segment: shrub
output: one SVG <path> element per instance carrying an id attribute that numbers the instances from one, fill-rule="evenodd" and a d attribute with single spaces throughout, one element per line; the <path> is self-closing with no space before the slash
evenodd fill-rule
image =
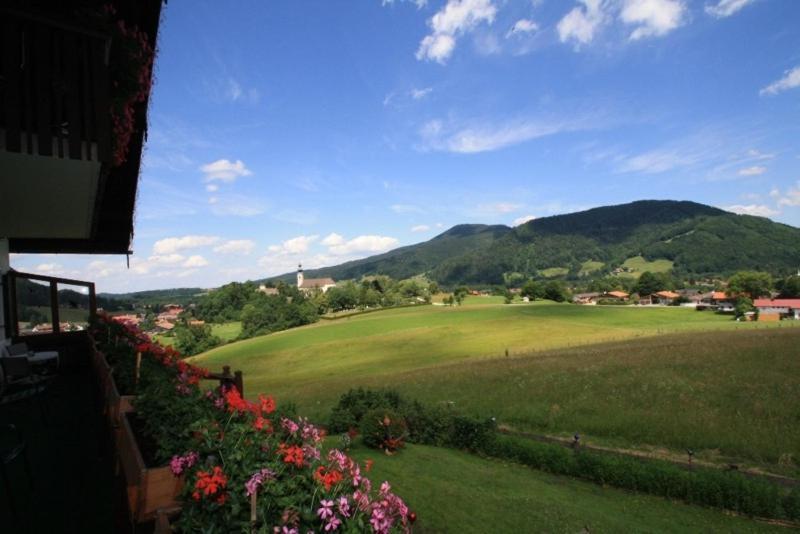
<path id="1" fill-rule="evenodd" d="M 407 430 L 404 418 L 399 413 L 387 408 L 378 408 L 369 411 L 362 417 L 360 430 L 363 436 L 363 441 L 367 446 L 384 450 L 388 452 L 393 452 L 403 447 L 407 434 Z"/>
<path id="2" fill-rule="evenodd" d="M 381 390 L 375 391 L 359 388 L 350 390 L 341 396 L 339 402 L 333 411 L 328 423 L 328 430 L 332 433 L 346 432 L 352 428 L 359 426 L 364 415 L 368 411 L 380 408 L 399 410 L 402 401 L 398 393 L 391 390 Z"/>
<path id="3" fill-rule="evenodd" d="M 652 494 L 696 504 L 723 508 L 751 516 L 794 519 L 800 518 L 800 489 L 796 488 L 789 494 L 783 495 L 778 487 L 766 481 L 749 478 L 739 473 L 703 468 L 698 468 L 688 471 L 667 462 L 596 453 L 583 450 L 574 451 L 557 444 L 549 444 L 507 436 L 498 436 L 487 448 L 479 451 L 488 455 L 514 461 L 555 474 L 573 476 L 606 485 Z"/>

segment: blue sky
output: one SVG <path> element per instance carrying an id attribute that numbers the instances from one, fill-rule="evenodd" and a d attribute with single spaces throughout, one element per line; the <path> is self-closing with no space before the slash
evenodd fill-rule
<path id="1" fill-rule="evenodd" d="M 521 220 L 646 198 L 692 200 L 800 226 L 800 4 L 794 0 L 381 0 L 323 1 L 305 2 L 171 2 L 165 7 L 150 114 L 150 127 L 137 204 L 136 233 L 130 267 L 119 256 L 12 255 L 13 268 L 97 281 L 99 291 L 124 291 L 184 286 L 214 287 L 230 281 L 259 278 L 292 270 L 300 260 L 308 268 L 334 264 L 424 240 L 460 222 L 517 224 Z"/>

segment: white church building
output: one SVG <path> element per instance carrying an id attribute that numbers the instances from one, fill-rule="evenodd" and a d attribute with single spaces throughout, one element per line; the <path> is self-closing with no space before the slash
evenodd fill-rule
<path id="1" fill-rule="evenodd" d="M 297 274 L 297 288 L 303 291 L 308 292 L 317 289 L 321 290 L 324 294 L 329 288 L 335 287 L 336 283 L 332 278 L 305 278 L 301 264 L 299 264 Z"/>

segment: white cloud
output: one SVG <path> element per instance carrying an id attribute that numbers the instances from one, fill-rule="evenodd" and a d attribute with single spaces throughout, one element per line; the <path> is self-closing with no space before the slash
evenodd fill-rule
<path id="1" fill-rule="evenodd" d="M 433 91 L 433 87 L 421 88 L 423 89 L 413 88 L 410 93 L 411 97 L 415 100 L 420 100 L 424 98 L 428 95 Z"/>
<path id="2" fill-rule="evenodd" d="M 342 243 L 329 247 L 329 252 L 337 256 L 361 253 L 376 253 L 386 251 L 397 246 L 398 242 L 397 238 L 375 235 L 362 235 Z"/>
<path id="3" fill-rule="evenodd" d="M 538 30 L 539 28 L 538 24 L 534 21 L 530 19 L 518 19 L 512 27 L 507 33 L 505 38 L 509 38 L 515 35 L 526 34 L 534 32 Z"/>
<path id="4" fill-rule="evenodd" d="M 221 254 L 240 255 L 248 255 L 255 249 L 255 241 L 244 239 L 238 240 L 229 240 L 217 246 L 213 249 L 215 253 Z"/>
<path id="5" fill-rule="evenodd" d="M 483 213 L 496 214 L 502 214 L 511 213 L 520 209 L 523 206 L 520 204 L 508 202 L 495 202 L 497 203 L 484 204 L 478 205 L 478 210 Z"/>
<path id="6" fill-rule="evenodd" d="M 607 5 L 601 0 L 579 0 L 583 7 L 578 6 L 574 8 L 560 20 L 557 26 L 560 42 L 575 41 L 576 45 L 587 44 L 593 40 L 598 29 L 608 20 L 608 16 L 605 11 Z"/>
<path id="7" fill-rule="evenodd" d="M 697 156 L 682 154 L 674 150 L 654 150 L 634 156 L 621 158 L 618 168 L 618 172 L 639 172 L 649 174 L 665 172 L 675 168 L 690 165 L 697 161 Z"/>
<path id="8" fill-rule="evenodd" d="M 435 150 L 459 153 L 476 153 L 496 150 L 527 141 L 563 132 L 578 130 L 584 128 L 580 121 L 562 121 L 529 120 L 525 121 L 515 121 L 502 124 L 483 124 L 452 130 L 444 127 L 440 121 L 428 121 L 419 132 L 423 142 L 421 148 L 425 150 Z"/>
<path id="9" fill-rule="evenodd" d="M 210 197 L 209 202 L 213 214 L 219 216 L 227 216 L 250 217 L 265 213 L 265 208 L 259 199 L 248 196 L 235 194 Z"/>
<path id="10" fill-rule="evenodd" d="M 775 154 L 769 153 L 763 153 L 758 150 L 754 149 L 749 149 L 747 153 L 748 158 L 759 160 L 764 160 L 773 159 L 775 156 Z"/>
<path id="11" fill-rule="evenodd" d="M 225 97 L 234 102 L 241 101 L 253 104 L 257 104 L 260 99 L 260 94 L 258 90 L 254 88 L 244 89 L 238 81 L 232 78 L 229 78 L 225 87 Z"/>
<path id="12" fill-rule="evenodd" d="M 390 209 L 396 213 L 400 214 L 409 213 L 418 213 L 423 212 L 421 208 L 415 205 L 403 204 L 395 204 L 391 206 L 390 205 Z"/>
<path id="13" fill-rule="evenodd" d="M 423 224 L 421 225 L 417 225 L 412 227 L 410 230 L 415 233 L 426 232 L 430 230 L 430 226 L 428 225 Z"/>
<path id="14" fill-rule="evenodd" d="M 734 213 L 764 217 L 771 217 L 779 214 L 780 212 L 765 205 L 752 204 L 748 205 L 733 205 L 725 207 L 723 209 Z"/>
<path id="15" fill-rule="evenodd" d="M 637 26 L 630 35 L 630 40 L 636 40 L 646 37 L 664 35 L 682 25 L 687 16 L 687 9 L 682 0 L 624 0 L 624 4 L 620 13 L 620 18 L 624 23 Z"/>
<path id="16" fill-rule="evenodd" d="M 790 70 L 785 71 L 784 77 L 761 89 L 759 94 L 762 96 L 767 95 L 774 95 L 787 90 L 800 87 L 800 65 Z"/>
<path id="17" fill-rule="evenodd" d="M 239 177 L 252 175 L 252 173 L 240 159 L 233 162 L 227 159 L 221 159 L 204 165 L 199 168 L 204 174 L 204 182 L 211 182 L 216 180 L 228 183 L 235 181 Z"/>
<path id="18" fill-rule="evenodd" d="M 422 39 L 416 54 L 417 60 L 431 60 L 444 64 L 452 54 L 456 44 L 457 37 L 472 30 L 481 23 L 491 24 L 494 20 L 497 9 L 491 0 L 448 0 L 445 6 L 432 16 L 428 23 L 432 32 Z"/>
<path id="19" fill-rule="evenodd" d="M 776 189 L 777 195 L 773 195 L 773 191 L 769 194 L 777 199 L 778 206 L 800 207 L 800 181 L 798 181 L 795 186 L 788 189 L 785 195 L 781 195 Z"/>
<path id="20" fill-rule="evenodd" d="M 327 246 L 334 246 L 341 245 L 344 241 L 344 237 L 334 232 L 324 238 L 321 242 L 322 245 Z"/>
<path id="21" fill-rule="evenodd" d="M 181 263 L 185 259 L 183 255 L 175 253 L 159 255 L 152 255 L 147 259 L 148 263 L 164 265 L 168 265 Z"/>
<path id="22" fill-rule="evenodd" d="M 381 0 L 382 6 L 393 5 L 396 1 L 400 2 L 409 1 L 414 4 L 415 4 L 418 9 L 421 9 L 427 5 L 427 0 Z"/>
<path id="23" fill-rule="evenodd" d="M 206 191 L 209 192 L 216 192 L 219 190 L 219 186 L 218 185 L 213 183 L 210 183 L 206 185 Z"/>
<path id="24" fill-rule="evenodd" d="M 212 245 L 219 241 L 219 237 L 213 236 L 191 235 L 180 237 L 173 237 L 162 239 L 156 242 L 153 247 L 153 253 L 156 255 L 162 255 L 173 254 L 179 250 L 202 247 Z"/>
<path id="25" fill-rule="evenodd" d="M 755 0 L 721 0 L 715 5 L 705 5 L 705 11 L 706 13 L 717 18 L 722 18 L 729 17 L 753 2 Z"/>
<path id="26" fill-rule="evenodd" d="M 302 235 L 286 240 L 280 245 L 273 245 L 268 248 L 269 252 L 281 254 L 301 254 L 307 252 L 310 245 L 318 239 L 319 235 L 312 235 L 306 236 Z"/>
<path id="27" fill-rule="evenodd" d="M 207 266 L 209 262 L 202 256 L 198 255 L 191 255 L 182 265 L 183 267 L 190 268 L 195 268 Z"/>
<path id="28" fill-rule="evenodd" d="M 536 216 L 532 215 L 527 215 L 516 218 L 511 225 L 516 226 L 522 225 L 528 222 L 537 218 Z"/>
<path id="29" fill-rule="evenodd" d="M 59 272 L 63 269 L 63 265 L 56 263 L 45 263 L 37 265 L 34 269 L 36 273 L 49 274 Z"/>
<path id="30" fill-rule="evenodd" d="M 738 171 L 739 176 L 754 176 L 763 174 L 766 172 L 767 168 L 763 166 L 750 166 L 752 167 L 743 168 Z"/>

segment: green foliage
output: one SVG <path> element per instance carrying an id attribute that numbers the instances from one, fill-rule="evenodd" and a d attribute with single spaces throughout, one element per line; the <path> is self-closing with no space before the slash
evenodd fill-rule
<path id="1" fill-rule="evenodd" d="M 377 408 L 366 412 L 361 419 L 360 428 L 364 443 L 369 447 L 381 449 L 388 452 L 392 452 L 403 447 L 407 434 L 407 429 L 404 417 L 400 414 L 388 408 Z"/>
<path id="2" fill-rule="evenodd" d="M 794 275 L 781 280 L 776 283 L 776 287 L 780 292 L 780 298 L 800 298 L 800 276 Z"/>
<path id="3" fill-rule="evenodd" d="M 569 294 L 563 282 L 556 280 L 551 280 L 544 285 L 543 298 L 557 302 L 563 302 L 569 298 Z"/>
<path id="4" fill-rule="evenodd" d="M 764 218 L 733 214 L 692 202 L 662 201 L 640 201 L 622 205 L 603 207 L 576 213 L 536 219 L 513 229 L 503 226 L 460 225 L 428 241 L 342 265 L 313 271 L 309 276 L 331 276 L 337 279 L 350 279 L 373 273 L 383 273 L 400 279 L 423 273 L 440 284 L 452 287 L 462 284 L 477 285 L 506 284 L 510 275 L 513 279 L 534 277 L 549 269 L 560 268 L 559 274 L 575 280 L 586 276 L 586 266 L 603 269 L 594 272 L 600 275 L 632 258 L 642 257 L 643 261 L 662 261 L 645 269 L 671 265 L 676 275 L 727 276 L 738 269 L 758 270 L 784 275 L 795 270 L 800 263 L 800 229 L 776 223 Z"/>
<path id="5" fill-rule="evenodd" d="M 769 295 L 773 286 L 773 281 L 771 275 L 765 272 L 745 271 L 740 271 L 731 276 L 728 282 L 728 288 L 727 293 L 730 295 L 744 294 L 754 299 Z"/>
<path id="6" fill-rule="evenodd" d="M 648 271 L 643 273 L 642 273 L 633 289 L 637 293 L 642 296 L 650 295 L 657 292 L 669 289 L 671 288 L 671 280 L 668 274 L 664 273 L 653 273 Z"/>
<path id="7" fill-rule="evenodd" d="M 555 474 L 577 477 L 605 485 L 677 499 L 690 503 L 722 508 L 747 515 L 773 518 L 798 519 L 797 490 L 786 495 L 775 484 L 760 480 L 748 478 L 735 472 L 726 472 L 716 469 L 698 468 L 688 471 L 666 462 L 610 455 L 581 450 L 572 451 L 560 445 L 507 436 L 499 436 L 478 452 L 508 460 L 514 461 Z"/>
<path id="8" fill-rule="evenodd" d="M 520 293 L 522 297 L 528 297 L 532 301 L 539 299 L 544 298 L 544 286 L 536 281 L 531 279 L 526 282 L 522 288 Z"/>
<path id="9" fill-rule="evenodd" d="M 752 299 L 742 296 L 737 298 L 734 310 L 736 318 L 744 317 L 747 313 L 755 310 Z"/>
<path id="10" fill-rule="evenodd" d="M 174 347 L 184 354 L 189 356 L 201 353 L 209 350 L 221 344 L 222 340 L 218 337 L 212 334 L 211 326 L 207 324 L 197 325 L 193 325 L 185 323 L 177 323 L 172 331 L 175 340 Z"/>

